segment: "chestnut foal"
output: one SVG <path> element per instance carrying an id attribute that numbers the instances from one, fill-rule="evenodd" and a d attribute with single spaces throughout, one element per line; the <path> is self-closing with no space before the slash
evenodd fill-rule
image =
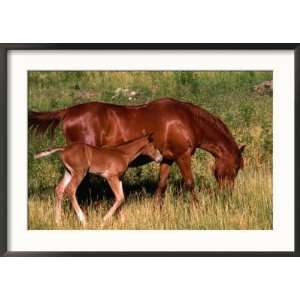
<path id="1" fill-rule="evenodd" d="M 64 194 L 66 192 L 71 201 L 73 207 L 80 221 L 84 226 L 86 223 L 86 218 L 77 201 L 76 195 L 76 191 L 79 185 L 88 172 L 101 176 L 107 180 L 115 196 L 115 202 L 103 219 L 105 221 L 112 217 L 112 216 L 119 207 L 124 199 L 122 184 L 120 178 L 125 172 L 132 161 L 140 155 L 147 155 L 159 164 L 163 158 L 161 154 L 154 146 L 150 140 L 149 134 L 147 135 L 117 146 L 107 146 L 100 148 L 81 143 L 76 143 L 66 147 L 56 148 L 41 152 L 35 155 L 35 159 L 47 156 L 58 151 L 61 160 L 66 168 L 64 176 L 55 189 L 55 197 L 56 201 L 55 212 L 55 220 L 58 225 L 61 221 L 61 206 Z"/>

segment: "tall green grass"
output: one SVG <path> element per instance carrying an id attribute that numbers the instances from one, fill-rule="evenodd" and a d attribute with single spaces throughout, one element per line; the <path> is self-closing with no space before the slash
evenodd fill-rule
<path id="1" fill-rule="evenodd" d="M 49 111 L 85 102 L 96 101 L 132 105 L 144 103 L 160 97 L 171 97 L 199 105 L 220 117 L 229 127 L 238 143 L 248 144 L 244 153 L 245 167 L 238 175 L 235 191 L 230 195 L 219 192 L 210 168 L 213 162 L 211 155 L 199 149 L 193 157 L 193 169 L 198 197 L 202 205 L 197 209 L 191 209 L 188 204 L 188 196 L 181 188 L 181 176 L 177 167 L 172 166 L 164 207 L 161 211 L 152 210 L 152 197 L 158 177 L 158 166 L 154 163 L 137 168 L 129 169 L 123 179 L 126 199 L 123 209 L 125 220 L 116 217 L 105 227 L 115 229 L 272 229 L 272 95 L 257 95 L 252 88 L 257 84 L 272 79 L 272 72 L 30 72 L 28 85 L 29 95 L 29 109 L 40 111 Z M 61 130 L 57 130 L 53 141 L 49 136 L 39 138 L 29 132 L 28 192 L 29 196 L 29 229 L 57 229 L 53 222 L 54 188 L 62 174 L 62 166 L 56 155 L 40 160 L 33 160 L 33 154 L 44 149 L 65 144 Z M 110 189 L 104 181 L 93 178 L 90 180 L 97 189 L 90 189 L 87 194 L 78 193 L 81 203 L 88 213 L 88 228 L 100 228 L 102 217 L 112 203 L 113 199 Z M 62 228 L 80 228 L 75 216 L 67 201 L 64 203 L 64 223 Z M 125 92 L 118 92 L 119 89 L 137 92 L 133 98 Z M 95 203 L 101 207 L 95 208 Z"/>

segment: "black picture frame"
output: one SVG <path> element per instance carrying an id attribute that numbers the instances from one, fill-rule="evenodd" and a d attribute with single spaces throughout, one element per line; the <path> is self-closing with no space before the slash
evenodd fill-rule
<path id="1" fill-rule="evenodd" d="M 164 251 L 151 252 L 153 251 L 142 252 L 138 251 L 123 252 L 86 252 L 76 251 L 72 252 L 66 251 L 44 252 L 28 251 L 24 252 L 14 251 L 9 251 L 7 243 L 8 239 L 7 224 L 8 220 L 7 213 L 8 196 L 7 181 L 7 174 L 8 170 L 7 165 L 8 152 L 7 148 L 8 128 L 7 108 L 8 104 L 7 93 L 7 55 L 9 50 L 293 50 L 295 54 L 294 58 L 295 62 L 295 164 L 295 172 L 294 176 L 296 184 L 299 177 L 300 157 L 299 153 L 300 147 L 299 138 L 297 137 L 300 130 L 300 118 L 297 118 L 297 112 L 300 113 L 300 44 L 295 43 L 273 44 L 188 44 L 173 43 L 165 44 L 158 44 L 155 43 L 151 44 L 0 44 L 0 120 L 1 124 L 0 128 L 1 132 L 0 139 L 0 173 L 1 177 L 0 184 L 0 256 L 22 257 L 27 256 L 58 256 L 95 257 L 99 256 L 104 257 L 200 257 L 204 256 L 217 257 L 244 257 L 291 256 L 300 257 L 300 200 L 298 199 L 300 195 L 300 189 L 299 185 L 295 184 L 295 234 L 294 238 L 295 244 L 295 251 L 289 252 L 268 251 L 264 252 L 260 251 L 256 252 L 245 251 L 241 252 L 235 251 L 224 252 L 224 251 L 209 252 L 197 251 L 172 252 Z"/>

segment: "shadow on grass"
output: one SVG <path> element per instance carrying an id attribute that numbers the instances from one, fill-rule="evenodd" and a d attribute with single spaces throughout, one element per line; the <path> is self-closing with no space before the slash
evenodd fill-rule
<path id="1" fill-rule="evenodd" d="M 93 204 L 105 201 L 111 203 L 114 201 L 114 195 L 108 183 L 103 179 L 92 174 L 88 174 L 84 179 L 78 188 L 77 193 L 78 203 L 86 205 Z M 141 194 L 141 193 L 145 196 L 152 197 L 156 191 L 157 182 L 145 179 L 138 182 L 123 181 L 123 189 L 125 197 L 131 200 L 135 199 L 137 197 L 128 197 L 135 194 Z"/>
<path id="2" fill-rule="evenodd" d="M 77 197 L 79 204 L 84 207 L 90 206 L 111 205 L 114 201 L 114 195 L 107 181 L 100 177 L 92 174 L 88 174 L 83 180 L 77 190 Z M 156 180 L 144 178 L 139 181 L 131 181 L 124 179 L 122 180 L 124 193 L 127 203 L 131 202 L 140 201 L 144 198 L 153 198 L 156 190 L 157 184 Z M 199 201 L 203 195 L 208 196 L 216 202 L 226 202 L 225 199 L 228 198 L 228 193 L 220 190 L 215 183 L 205 177 L 196 177 L 195 184 L 195 189 Z M 172 178 L 168 184 L 169 194 L 171 197 L 171 202 L 175 204 L 179 201 L 189 202 L 190 198 L 189 192 L 185 188 L 184 181 L 180 178 Z M 47 195 L 51 194 L 54 195 L 54 189 L 46 189 L 33 192 L 29 192 L 29 195 L 37 193 L 40 195 Z"/>
<path id="3" fill-rule="evenodd" d="M 78 202 L 82 204 L 91 204 L 95 202 L 104 201 L 113 202 L 114 195 L 110 188 L 109 184 L 102 178 L 89 173 L 84 179 L 80 185 L 77 191 Z M 157 185 L 157 181 L 149 179 L 142 179 L 137 182 L 131 182 L 127 180 L 123 180 L 123 188 L 124 194 L 126 198 L 130 198 L 130 202 L 131 201 L 138 197 L 130 197 L 136 194 L 141 195 L 141 194 L 145 197 L 153 197 L 155 193 Z M 186 191 L 184 183 L 182 179 L 173 179 L 169 184 L 171 187 L 172 198 L 176 199 L 181 197 L 188 191 Z M 200 193 L 204 193 L 214 195 L 216 194 L 215 186 L 208 182 L 203 180 L 201 185 L 196 186 L 196 191 Z"/>

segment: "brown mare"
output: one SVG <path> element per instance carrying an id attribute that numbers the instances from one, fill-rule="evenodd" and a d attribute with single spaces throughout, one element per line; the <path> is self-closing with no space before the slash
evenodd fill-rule
<path id="1" fill-rule="evenodd" d="M 243 164 L 242 153 L 245 146 L 238 146 L 228 128 L 221 120 L 205 110 L 192 104 L 168 98 L 156 100 L 147 104 L 135 106 L 124 106 L 98 102 L 87 103 L 52 112 L 29 112 L 29 127 L 42 134 L 48 129 L 52 132 L 62 122 L 64 135 L 68 144 L 80 142 L 96 146 L 120 144 L 147 133 L 153 133 L 153 141 L 155 146 L 162 154 L 164 159 L 160 165 L 159 183 L 156 192 L 156 203 L 161 205 L 161 194 L 165 191 L 170 168 L 174 161 L 178 164 L 186 186 L 193 196 L 193 200 L 196 200 L 193 177 L 191 167 L 191 157 L 198 147 L 211 153 L 215 158 L 214 174 L 220 186 L 228 185 L 233 188 L 234 180 Z M 144 164 L 145 160 L 138 158 L 132 165 Z"/>
<path id="2" fill-rule="evenodd" d="M 77 201 L 76 192 L 79 185 L 88 172 L 101 176 L 107 180 L 115 196 L 115 202 L 104 218 L 104 222 L 111 217 L 121 204 L 124 199 L 122 184 L 120 178 L 127 169 L 130 163 L 141 154 L 146 155 L 157 162 L 161 162 L 163 158 L 159 151 L 153 145 L 150 141 L 148 135 L 117 146 L 108 146 L 100 148 L 81 143 L 75 143 L 66 147 L 50 149 L 35 155 L 35 158 L 39 158 L 44 157 L 59 151 L 59 156 L 65 167 L 65 172 L 64 176 L 55 189 L 56 206 L 55 219 L 58 224 L 61 222 L 61 207 L 64 194 L 66 192 L 79 219 L 85 226 L 86 218 L 81 209 Z"/>

